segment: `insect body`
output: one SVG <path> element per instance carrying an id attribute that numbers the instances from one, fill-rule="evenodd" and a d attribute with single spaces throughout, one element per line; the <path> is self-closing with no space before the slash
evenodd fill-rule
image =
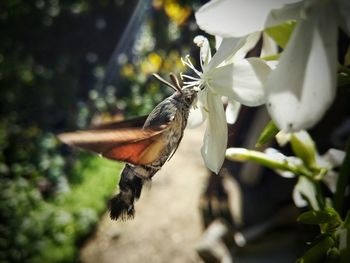
<path id="1" fill-rule="evenodd" d="M 128 125 L 128 121 L 124 122 L 107 125 L 103 125 L 90 130 L 70 133 L 64 133 L 59 136 L 60 140 L 68 144 L 96 152 L 107 158 L 127 162 L 121 174 L 121 178 L 119 184 L 119 193 L 109 201 L 109 205 L 111 218 L 116 220 L 120 218 L 124 219 L 133 217 L 135 212 L 134 207 L 134 201 L 140 197 L 141 192 L 144 181 L 152 178 L 155 173 L 159 171 L 166 161 L 170 159 L 175 152 L 183 136 L 183 133 L 186 126 L 190 108 L 197 95 L 197 91 L 192 88 L 181 88 L 175 75 L 171 74 L 173 85 L 162 79 L 157 75 L 154 76 L 176 91 L 173 95 L 164 100 L 154 108 L 147 118 L 142 127 L 132 127 Z"/>

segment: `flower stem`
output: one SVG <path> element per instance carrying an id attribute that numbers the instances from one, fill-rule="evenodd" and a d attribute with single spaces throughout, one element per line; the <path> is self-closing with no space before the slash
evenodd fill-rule
<path id="1" fill-rule="evenodd" d="M 316 195 L 316 199 L 318 203 L 320 210 L 324 210 L 325 208 L 325 200 L 323 195 L 321 186 L 319 181 L 313 181 L 314 185 L 315 185 Z"/>
<path id="2" fill-rule="evenodd" d="M 315 197 L 318 204 L 319 209 L 323 210 L 325 207 L 325 202 L 320 183 L 320 179 L 315 178 L 314 174 L 303 165 L 296 165 L 291 163 L 286 160 L 281 160 L 275 159 L 269 156 L 264 153 L 258 151 L 250 150 L 243 148 L 230 148 L 226 150 L 226 158 L 233 161 L 241 161 L 241 162 L 250 160 L 272 169 L 277 170 L 289 171 L 298 176 L 302 176 L 306 178 L 314 186 L 315 190 Z"/>
<path id="3" fill-rule="evenodd" d="M 244 161 L 251 160 L 271 169 L 289 171 L 295 174 L 295 175 L 299 175 L 307 177 L 310 181 L 315 181 L 311 172 L 301 165 L 295 165 L 290 163 L 286 160 L 274 160 L 273 158 L 269 157 L 264 153 L 258 151 L 250 150 L 242 148 L 229 148 L 226 152 L 226 156 L 229 160 L 236 161 Z"/>
<path id="4" fill-rule="evenodd" d="M 342 215 L 343 205 L 345 196 L 345 192 L 348 180 L 349 180 L 350 172 L 350 138 L 349 138 L 347 143 L 346 150 L 346 154 L 344 159 L 340 170 L 339 173 L 335 195 L 333 200 L 334 206 L 334 207 L 339 214 Z"/>

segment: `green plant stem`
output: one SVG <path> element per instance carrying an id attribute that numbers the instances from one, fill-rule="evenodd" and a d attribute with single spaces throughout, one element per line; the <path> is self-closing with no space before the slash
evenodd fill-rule
<path id="1" fill-rule="evenodd" d="M 265 127 L 261 133 L 255 146 L 256 147 L 260 147 L 272 140 L 276 135 L 279 131 L 278 127 L 275 125 L 273 121 L 270 121 Z"/>
<path id="2" fill-rule="evenodd" d="M 315 181 L 311 172 L 301 165 L 293 165 L 286 161 L 276 160 L 269 157 L 264 153 L 257 151 L 245 149 L 241 149 L 245 150 L 240 152 L 234 153 L 230 150 L 239 149 L 241 148 L 228 148 L 226 152 L 226 156 L 229 160 L 236 161 L 245 161 L 249 160 L 260 164 L 264 166 L 275 170 L 277 169 L 285 171 L 289 171 L 297 175 L 305 176 L 307 178 L 312 181 Z"/>
<path id="3" fill-rule="evenodd" d="M 322 191 L 321 186 L 319 181 L 313 181 L 311 182 L 315 185 L 316 195 L 316 199 L 318 203 L 320 209 L 323 210 L 325 209 L 325 201 Z"/>
<path id="4" fill-rule="evenodd" d="M 334 207 L 339 214 L 342 215 L 343 206 L 345 194 L 346 186 L 349 179 L 350 173 L 350 140 L 349 138 L 347 143 L 346 150 L 346 154 L 341 167 L 340 169 L 335 195 L 333 200 L 334 206 Z"/>
<path id="5" fill-rule="evenodd" d="M 250 160 L 260 164 L 266 167 L 276 170 L 289 171 L 298 176 L 303 176 L 313 184 L 316 192 L 316 200 L 320 209 L 323 210 L 325 207 L 325 202 L 320 183 L 320 179 L 315 178 L 312 172 L 302 165 L 294 165 L 285 160 L 275 160 L 272 158 L 261 152 L 257 151 L 240 148 L 229 148 L 226 152 L 226 156 L 229 160 L 236 161 L 246 161 Z"/>

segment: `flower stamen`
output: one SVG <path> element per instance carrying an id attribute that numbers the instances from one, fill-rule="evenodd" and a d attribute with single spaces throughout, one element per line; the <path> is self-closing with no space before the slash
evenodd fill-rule
<path id="1" fill-rule="evenodd" d="M 186 55 L 185 59 L 181 58 L 181 60 L 183 64 L 184 65 L 188 67 L 194 71 L 200 78 L 202 74 L 202 72 L 198 71 L 194 66 L 191 61 L 189 57 L 189 55 Z"/>
<path id="2" fill-rule="evenodd" d="M 180 76 L 182 80 L 183 78 L 192 80 L 197 81 L 201 79 L 196 78 L 186 74 L 180 73 Z"/>

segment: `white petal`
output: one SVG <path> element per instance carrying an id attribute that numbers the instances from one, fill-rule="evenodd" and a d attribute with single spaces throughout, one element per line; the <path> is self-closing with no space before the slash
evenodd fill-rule
<path id="1" fill-rule="evenodd" d="M 279 146 L 282 147 L 286 145 L 288 142 L 289 144 L 292 135 L 291 133 L 287 133 L 283 131 L 279 131 L 276 135 L 275 138 Z"/>
<path id="2" fill-rule="evenodd" d="M 192 107 L 190 110 L 189 119 L 188 117 L 187 126 L 189 128 L 195 128 L 202 124 L 206 119 L 207 117 L 208 112 L 207 97 L 207 89 L 205 89 L 198 92 L 197 99 L 195 107 Z"/>
<path id="3" fill-rule="evenodd" d="M 208 64 L 211 59 L 211 52 L 208 39 L 206 37 L 199 35 L 200 36 L 196 36 L 193 41 L 199 48 L 200 46 L 200 54 L 201 64 L 202 68 Z"/>
<path id="4" fill-rule="evenodd" d="M 215 68 L 222 63 L 228 58 L 232 56 L 234 54 L 244 45 L 245 41 L 245 38 L 242 42 L 242 40 L 238 38 L 223 38 L 219 47 L 207 66 L 203 69 L 203 72 L 207 72 L 214 68 Z"/>
<path id="5" fill-rule="evenodd" d="M 208 109 L 208 101 L 207 103 L 208 95 L 208 89 L 204 89 L 200 91 L 199 90 L 197 97 L 198 97 L 198 101 L 197 103 L 198 107 L 200 107 L 204 113 L 205 114 L 207 114 L 209 110 Z"/>
<path id="6" fill-rule="evenodd" d="M 236 121 L 239 113 L 240 107 L 241 109 L 241 104 L 238 102 L 234 100 L 230 100 L 227 105 L 225 113 L 226 113 L 226 119 L 228 124 L 234 124 Z"/>
<path id="7" fill-rule="evenodd" d="M 255 47 L 258 42 L 260 38 L 261 34 L 260 32 L 256 32 L 242 38 L 223 38 L 219 47 L 211 60 L 209 64 L 204 70 L 206 72 L 221 65 L 225 65 L 245 58 L 248 52 Z"/>
<path id="8" fill-rule="evenodd" d="M 278 47 L 276 43 L 269 35 L 264 32 L 262 35 L 263 35 L 262 49 L 261 52 L 260 57 L 263 57 L 270 56 L 274 55 L 278 53 Z"/>
<path id="9" fill-rule="evenodd" d="M 268 148 L 264 151 L 266 155 L 266 156 L 272 160 L 282 163 L 288 163 L 290 167 L 291 166 L 301 166 L 303 163 L 301 159 L 297 157 L 293 156 L 287 156 L 283 154 L 274 148 Z M 288 174 L 288 175 L 284 177 L 290 178 L 295 177 L 295 174 L 291 175 L 290 176 L 290 172 L 288 172 L 284 174 L 282 172 L 282 176 Z M 282 171 L 285 172 L 287 171 Z"/>
<path id="10" fill-rule="evenodd" d="M 259 31 L 260 32 L 255 32 L 251 34 L 244 38 L 241 39 L 242 43 L 240 43 L 241 47 L 235 53 L 232 57 L 231 61 L 233 62 L 241 60 L 245 58 L 248 52 L 252 50 L 257 44 L 261 37 L 261 32 Z M 225 60 L 225 63 L 229 63 L 230 62 L 230 58 L 229 58 Z"/>
<path id="11" fill-rule="evenodd" d="M 220 46 L 222 42 L 223 38 L 219 36 L 215 36 L 215 48 L 217 51 Z"/>
<path id="12" fill-rule="evenodd" d="M 195 15 L 197 23 L 201 29 L 210 34 L 214 35 L 218 35 L 222 37 L 240 37 L 256 31 L 260 31 L 264 28 L 264 23 L 270 10 L 275 8 L 279 8 L 286 3 L 295 2 L 297 1 L 285 0 L 261 0 L 257 1 L 251 0 L 213 0 L 200 8 Z"/>
<path id="13" fill-rule="evenodd" d="M 267 157 L 275 161 L 281 162 L 285 162 L 285 161 L 287 158 L 287 156 L 281 153 L 281 152 L 274 148 L 269 147 L 264 150 L 266 157 Z"/>
<path id="14" fill-rule="evenodd" d="M 270 68 L 271 69 L 273 70 L 276 69 L 277 65 L 278 67 L 278 62 L 280 61 L 274 60 L 270 60 L 266 61 L 266 63 Z"/>
<path id="15" fill-rule="evenodd" d="M 203 112 L 202 108 L 198 107 L 194 108 L 191 108 L 190 111 L 189 116 L 187 121 L 187 125 L 186 127 L 191 129 L 200 126 L 205 120 L 206 116 Z"/>
<path id="16" fill-rule="evenodd" d="M 263 60 L 256 58 L 248 58 L 232 64 L 217 68 L 212 70 L 210 76 L 208 76 L 208 83 L 213 92 L 226 96 L 243 104 L 249 106 L 257 106 L 265 103 L 265 92 L 263 88 L 263 84 L 267 78 L 268 74 L 270 73 L 270 69 Z"/>
<path id="17" fill-rule="evenodd" d="M 315 186 L 310 180 L 302 176 L 300 176 L 296 185 L 294 189 L 293 194 L 294 201 L 297 207 L 305 206 L 305 201 L 307 201 L 311 206 L 314 210 L 319 210 L 319 206 L 316 197 L 317 196 Z M 304 199 L 305 196 L 307 200 Z M 305 200 L 304 202 L 302 201 Z"/>
<path id="18" fill-rule="evenodd" d="M 277 170 L 274 171 L 279 174 L 281 177 L 289 179 L 290 178 L 295 178 L 295 174 L 289 171 Z"/>
<path id="19" fill-rule="evenodd" d="M 306 5 L 304 1 L 300 1 L 300 2 L 288 4 L 279 9 L 275 9 L 271 11 L 266 21 L 265 26 L 266 28 L 275 26 L 286 21 L 295 20 L 297 20 L 301 18 L 305 5 Z"/>
<path id="20" fill-rule="evenodd" d="M 345 157 L 345 152 L 337 149 L 331 148 L 322 156 L 322 158 L 323 160 L 328 163 L 330 168 L 337 167 L 341 165 L 342 164 Z"/>
<path id="21" fill-rule="evenodd" d="M 291 132 L 309 128 L 318 122 L 330 105 L 334 98 L 335 93 L 336 75 L 336 49 L 337 29 L 331 6 L 327 7 L 322 5 L 308 16 L 308 20 L 301 20 L 295 29 L 287 46 L 280 59 L 278 67 L 272 72 L 266 84 L 267 100 L 268 110 L 273 120 L 280 130 Z"/>
<path id="22" fill-rule="evenodd" d="M 306 207 L 308 205 L 307 201 L 303 198 L 297 187 L 294 187 L 292 195 L 294 203 L 295 203 L 296 207 L 303 208 L 301 207 Z"/>
<path id="23" fill-rule="evenodd" d="M 227 127 L 224 109 L 221 101 L 221 97 L 214 94 L 208 91 L 207 101 L 208 109 L 208 119 L 207 128 L 205 133 L 203 146 L 201 150 L 202 156 L 205 162 L 207 167 L 213 172 L 218 173 L 224 161 L 227 144 Z"/>
<path id="24" fill-rule="evenodd" d="M 335 172 L 331 170 L 329 170 L 326 175 L 327 176 L 324 176 L 322 180 L 325 185 L 329 188 L 332 193 L 335 193 L 337 186 L 338 177 L 339 177 L 338 173 Z"/>

